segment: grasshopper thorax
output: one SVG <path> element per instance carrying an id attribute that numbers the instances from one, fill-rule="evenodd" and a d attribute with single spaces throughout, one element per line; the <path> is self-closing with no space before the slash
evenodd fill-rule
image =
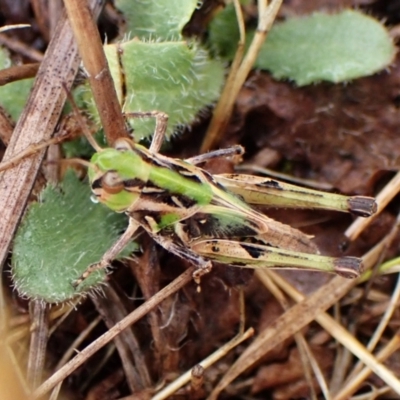
<path id="1" fill-rule="evenodd" d="M 141 189 L 147 182 L 150 172 L 151 166 L 143 159 L 133 143 L 127 139 L 119 139 L 115 144 L 114 148 L 106 148 L 94 154 L 91 160 L 88 174 L 93 194 L 96 200 L 104 204 L 111 209 L 117 212 L 124 212 L 136 202 L 140 196 Z"/>

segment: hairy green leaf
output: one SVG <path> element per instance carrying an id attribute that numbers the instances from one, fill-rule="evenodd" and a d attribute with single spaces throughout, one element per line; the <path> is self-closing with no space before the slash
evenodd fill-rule
<path id="1" fill-rule="evenodd" d="M 256 63 L 256 67 L 270 70 L 275 78 L 281 79 L 286 78 L 294 80 L 300 86 L 323 80 L 330 81 L 336 83 L 370 75 L 383 69 L 390 65 L 394 58 L 395 52 L 395 47 L 385 27 L 375 19 L 358 11 L 346 10 L 338 14 L 330 14 L 316 13 L 308 17 L 291 19 L 283 23 L 275 25 L 271 31 L 264 45 Z"/>
<path id="2" fill-rule="evenodd" d="M 198 4 L 198 0 L 138 0 L 134 1 L 128 0 L 116 0 L 115 5 L 124 15 L 126 19 L 126 31 L 133 37 L 138 37 L 141 39 L 160 40 L 180 40 L 182 37 L 181 33 L 183 28 L 191 17 Z"/>
<path id="3" fill-rule="evenodd" d="M 209 32 L 208 39 L 211 49 L 220 56 L 229 60 L 233 60 L 240 37 L 239 29 L 235 10 L 233 4 L 229 4 L 213 18 L 209 26 Z"/>
<path id="4" fill-rule="evenodd" d="M 87 184 L 80 182 L 73 172 L 69 171 L 59 188 L 50 185 L 45 188 L 41 194 L 39 202 L 32 204 L 19 229 L 15 238 L 12 260 L 12 273 L 15 286 L 22 296 L 32 299 L 38 299 L 51 303 L 64 302 L 87 292 L 103 282 L 106 275 L 106 271 L 97 271 L 75 289 L 72 284 L 86 269 L 90 264 L 99 261 L 103 254 L 118 238 L 120 231 L 124 229 L 126 219 L 124 215 L 116 214 L 100 204 L 95 204 L 90 201 L 90 190 Z M 126 255 L 134 249 L 133 245 L 123 251 L 122 256 Z"/>
<path id="5" fill-rule="evenodd" d="M 182 127 L 192 122 L 205 107 L 217 100 L 224 80 L 224 69 L 221 62 L 209 59 L 207 52 L 196 44 L 184 42 L 144 42 L 133 40 L 119 45 L 107 45 L 105 49 L 120 102 L 125 113 L 156 110 L 168 113 L 169 119 L 167 137 Z M 153 134 L 155 126 L 155 119 L 131 119 L 134 138 L 138 141 L 149 137 Z M 96 111 L 93 106 L 90 111 L 96 116 Z M 90 104 L 89 98 L 86 103 Z"/>
<path id="6" fill-rule="evenodd" d="M 25 105 L 33 83 L 33 78 L 31 79 L 26 79 L 10 83 L 0 87 L 0 104 L 11 116 L 14 121 L 18 119 Z M 8 51 L 0 46 L 0 68 L 1 70 L 12 66 Z"/>
<path id="7" fill-rule="evenodd" d="M 358 11 L 352 10 L 345 10 L 337 14 L 316 13 L 307 17 L 293 18 L 281 23 L 275 24 L 268 35 L 254 66 L 258 68 L 270 70 L 274 77 L 278 79 L 290 79 L 294 81 L 300 86 L 324 80 L 337 83 L 373 74 L 389 66 L 393 61 L 396 50 L 387 30 L 379 21 Z M 239 38 L 239 32 L 233 6 L 229 5 L 211 22 L 209 36 L 210 46 L 222 56 L 233 60 Z M 248 30 L 246 40 L 247 46 L 254 35 L 254 31 Z"/>

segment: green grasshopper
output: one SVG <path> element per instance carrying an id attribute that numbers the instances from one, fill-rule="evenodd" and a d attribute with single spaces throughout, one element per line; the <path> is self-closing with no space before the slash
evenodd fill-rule
<path id="1" fill-rule="evenodd" d="M 156 117 L 156 128 L 152 143 L 148 149 L 126 138 L 118 139 L 113 148 L 101 149 L 89 134 L 85 133 L 96 151 L 89 164 L 88 173 L 94 201 L 100 202 L 116 212 L 125 212 L 129 217 L 129 226 L 117 242 L 105 253 L 100 262 L 90 266 L 73 285 L 77 286 L 95 270 L 108 267 L 111 262 L 131 239 L 135 232 L 141 227 L 162 247 L 198 267 L 194 275 L 196 282 L 204 274 L 211 270 L 213 261 L 239 267 L 254 268 L 298 268 L 336 273 L 347 278 L 356 278 L 362 270 L 362 260 L 354 257 L 330 257 L 319 255 L 316 247 L 309 236 L 298 230 L 269 218 L 251 207 L 248 203 L 290 207 L 322 208 L 350 212 L 363 216 L 371 216 L 376 210 L 376 204 L 373 198 L 360 196 L 350 197 L 307 189 L 266 178 L 243 175 L 212 175 L 197 165 L 211 158 L 240 154 L 244 151 L 240 146 L 208 153 L 186 160 L 173 159 L 159 154 L 168 118 L 165 113 L 154 111 L 146 113 L 130 113 L 127 117 Z"/>

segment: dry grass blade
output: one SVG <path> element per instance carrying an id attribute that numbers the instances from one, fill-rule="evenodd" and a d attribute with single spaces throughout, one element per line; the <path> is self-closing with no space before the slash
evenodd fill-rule
<path id="1" fill-rule="evenodd" d="M 7 25 L 0 28 L 0 33 L 2 33 L 10 30 L 19 29 L 28 28 L 32 27 L 28 24 L 15 24 L 11 25 Z"/>
<path id="2" fill-rule="evenodd" d="M 361 233 L 380 213 L 393 198 L 399 193 L 400 189 L 400 173 L 397 173 L 387 184 L 380 192 L 376 197 L 376 202 L 378 206 L 377 212 L 370 218 L 357 218 L 350 227 L 346 230 L 345 235 L 351 240 L 355 240 Z"/>
<path id="3" fill-rule="evenodd" d="M 14 124 L 6 112 L 1 106 L 0 109 L 0 140 L 2 141 L 4 145 L 8 145 L 9 142 L 11 138 L 14 127 Z"/>
<path id="4" fill-rule="evenodd" d="M 382 335 L 395 311 L 396 307 L 397 308 L 400 297 L 400 276 L 399 274 L 397 281 L 395 289 L 392 295 L 389 303 L 387 308 L 376 329 L 373 336 L 367 346 L 368 351 L 373 351 L 380 340 Z"/>
<path id="5" fill-rule="evenodd" d="M 149 372 L 146 365 L 142 350 L 136 337 L 132 330 L 128 329 L 121 332 L 119 336 L 115 338 L 115 344 L 122 362 L 128 384 L 132 393 L 139 391 L 151 386 L 151 380 Z M 117 294 L 110 285 L 104 288 L 104 297 L 95 297 L 92 300 L 107 326 L 110 329 L 119 321 L 123 319 L 127 314 L 126 310 Z"/>
<path id="6" fill-rule="evenodd" d="M 254 333 L 253 327 L 244 332 L 245 333 L 240 333 L 227 343 L 221 347 L 215 352 L 202 361 L 197 364 L 206 369 L 226 355 L 230 351 L 244 341 L 251 337 Z M 179 389 L 189 382 L 192 377 L 192 368 L 183 374 L 178 378 L 162 390 L 152 397 L 152 400 L 161 400 L 169 398 L 172 395 Z"/>
<path id="7" fill-rule="evenodd" d="M 0 34 L 0 44 L 16 52 L 29 58 L 34 61 L 38 62 L 42 62 L 44 59 L 42 53 L 20 41 L 9 37 L 5 34 Z"/>
<path id="8" fill-rule="evenodd" d="M 60 360 L 58 362 L 55 368 L 57 370 L 61 368 L 73 355 L 76 351 L 76 350 L 83 342 L 88 337 L 91 332 L 99 323 L 102 319 L 101 316 L 98 316 L 87 326 L 71 344 Z"/>
<path id="9" fill-rule="evenodd" d="M 364 367 L 361 371 L 345 384 L 341 389 L 339 393 L 337 393 L 333 400 L 345 400 L 349 398 L 362 384 L 368 377 L 372 372 L 371 368 Z M 377 353 L 376 358 L 379 362 L 383 362 L 391 355 L 397 351 L 400 347 L 400 336 L 398 331 L 397 333 L 391 340 L 382 350 Z"/>
<path id="10" fill-rule="evenodd" d="M 266 7 L 264 1 L 259 0 L 259 20 L 256 33 L 243 61 L 242 60 L 244 29 L 240 29 L 242 38 L 239 44 L 237 55 L 232 65 L 232 69 L 226 84 L 222 95 L 218 103 L 208 130 L 203 142 L 200 152 L 203 153 L 218 145 L 219 139 L 225 130 L 232 112 L 235 100 L 251 69 L 256 59 L 262 45 L 273 23 L 283 0 L 272 0 L 270 4 Z M 239 8 L 235 2 L 237 14 L 240 16 Z M 239 22 L 239 26 L 243 25 Z"/>
<path id="11" fill-rule="evenodd" d="M 268 276 L 273 277 L 275 282 L 293 298 L 300 303 L 292 308 L 279 318 L 267 329 L 259 335 L 256 339 L 246 350 L 231 368 L 211 394 L 210 399 L 216 399 L 219 393 L 234 379 L 266 353 L 279 343 L 296 332 L 314 319 L 318 322 L 340 342 L 345 342 L 350 350 L 367 365 L 396 392 L 400 394 L 400 383 L 393 373 L 380 363 L 345 329 L 334 321 L 328 314 L 318 315 L 323 311 L 333 305 L 355 285 L 357 281 L 346 281 L 339 277 L 333 279 L 314 293 L 308 299 L 296 291 L 274 272 L 268 270 Z M 374 257 L 369 257 L 367 265 L 372 265 Z M 262 276 L 263 272 L 257 271 L 258 276 Z"/>
<path id="12" fill-rule="evenodd" d="M 299 352 L 306 380 L 310 390 L 310 399 L 317 399 L 317 395 L 313 383 L 313 379 L 310 366 L 311 366 L 326 400 L 330 400 L 330 396 L 326 382 L 322 372 L 317 362 L 313 356 L 310 348 L 303 334 L 297 331 L 294 336 Z M 259 277 L 265 286 L 278 301 L 284 310 L 287 311 L 290 307 L 289 303 L 280 289 L 271 279 L 268 279 L 268 273 L 264 274 L 260 274 Z"/>
<path id="13" fill-rule="evenodd" d="M 389 303 L 382 318 L 371 339 L 367 346 L 368 351 L 372 352 L 378 343 L 392 316 L 397 306 L 400 295 L 400 278 L 398 278 L 396 286 Z M 365 380 L 372 371 L 368 368 L 363 368 L 362 362 L 359 362 L 348 377 L 345 386 L 342 385 L 340 390 L 335 399 L 344 399 L 356 390 L 363 381 L 364 378 Z M 389 344 L 386 345 L 376 356 L 377 360 L 381 362 L 391 354 L 399 345 L 399 336 L 396 334 Z"/>
<path id="14" fill-rule="evenodd" d="M 79 335 L 71 344 L 60 360 L 58 362 L 55 368 L 55 371 L 59 369 L 72 357 L 76 350 L 89 335 L 92 331 L 102 320 L 101 316 L 99 316 L 93 320 Z M 51 395 L 51 399 L 58 399 L 58 394 L 61 388 L 62 382 L 60 382 L 53 390 Z"/>
<path id="15" fill-rule="evenodd" d="M 240 1 L 236 0 L 234 2 L 235 9 L 239 27 L 240 38 L 233 62 L 230 68 L 229 74 L 219 100 L 214 110 L 212 119 L 208 128 L 208 130 L 201 149 L 202 153 L 213 147 L 213 145 L 218 143 L 218 139 L 224 130 L 228 122 L 230 113 L 233 107 L 232 98 L 232 90 L 235 79 L 237 79 L 237 72 L 240 67 L 243 58 L 245 42 L 245 26 L 242 12 L 241 11 Z"/>
<path id="16" fill-rule="evenodd" d="M 266 329 L 260 333 L 254 341 L 242 354 L 219 383 L 208 399 L 216 399 L 219 394 L 226 386 L 269 351 L 274 348 L 277 344 L 288 338 L 315 319 L 321 312 L 326 310 L 334 304 L 348 292 L 355 282 L 339 277 L 335 277 L 329 283 L 322 286 L 309 297 L 298 304 L 294 306 L 280 317 Z"/>
<path id="17" fill-rule="evenodd" d="M 321 313 L 315 316 L 315 320 L 333 336 L 336 340 L 342 344 L 365 364 L 383 380 L 386 384 L 390 386 L 393 391 L 400 395 L 400 382 L 394 374 L 386 367 L 382 364 L 359 342 L 341 325 L 335 321 L 332 317 L 325 313 Z M 271 271 L 267 271 L 268 275 L 273 278 L 276 283 L 297 302 L 307 302 L 311 298 L 306 299 L 306 297 L 296 290 L 277 274 Z M 335 278 L 336 281 L 341 278 Z"/>
<path id="18" fill-rule="evenodd" d="M 38 143 L 33 143 L 27 148 L 23 150 L 14 156 L 13 156 L 12 160 L 2 162 L 0 165 L 0 172 L 16 166 L 24 159 L 31 156 L 35 155 L 38 151 L 45 149 L 51 145 L 62 143 L 66 138 L 66 136 L 58 136 L 47 140 L 43 140 Z"/>

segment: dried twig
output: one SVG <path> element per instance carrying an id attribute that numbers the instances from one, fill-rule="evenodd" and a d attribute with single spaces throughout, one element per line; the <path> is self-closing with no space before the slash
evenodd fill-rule
<path id="1" fill-rule="evenodd" d="M 5 84 L 24 79 L 35 77 L 41 64 L 37 63 L 32 63 L 30 64 L 26 64 L 14 66 L 4 69 L 0 71 L 0 86 Z"/>
<path id="2" fill-rule="evenodd" d="M 103 48 L 98 29 L 94 22 L 86 1 L 76 0 L 64 0 L 65 5 L 77 43 L 80 55 L 83 61 L 84 67 L 87 73 L 91 89 L 108 143 L 112 145 L 114 141 L 122 136 L 128 136 L 125 123 L 114 85 Z"/>

